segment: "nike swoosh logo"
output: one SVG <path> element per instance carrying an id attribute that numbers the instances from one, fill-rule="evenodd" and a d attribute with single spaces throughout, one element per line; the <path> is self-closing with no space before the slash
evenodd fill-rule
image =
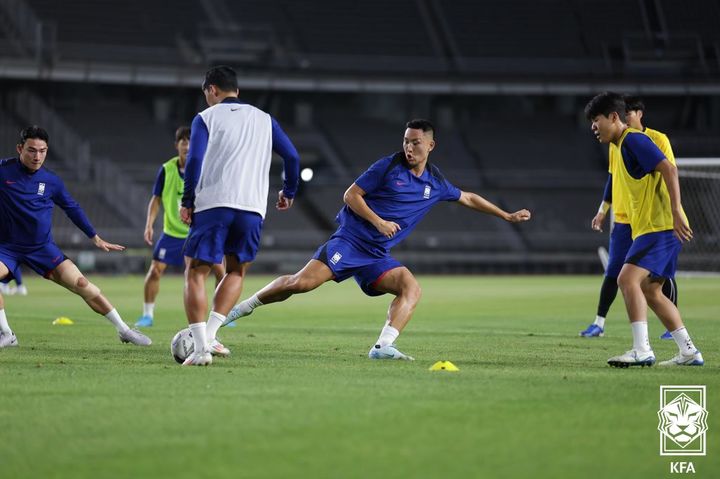
<path id="1" fill-rule="evenodd" d="M 231 111 L 236 111 L 240 110 L 240 108 L 231 108 Z"/>

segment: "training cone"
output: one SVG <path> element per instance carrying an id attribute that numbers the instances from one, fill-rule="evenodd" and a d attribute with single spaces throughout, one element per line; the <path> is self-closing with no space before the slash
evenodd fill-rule
<path id="1" fill-rule="evenodd" d="M 438 361 L 432 365 L 429 369 L 431 371 L 446 371 L 455 372 L 459 371 L 459 368 L 449 361 Z"/>
<path id="2" fill-rule="evenodd" d="M 57 318 L 51 323 L 54 325 L 73 325 L 74 323 L 70 318 L 63 316 Z"/>

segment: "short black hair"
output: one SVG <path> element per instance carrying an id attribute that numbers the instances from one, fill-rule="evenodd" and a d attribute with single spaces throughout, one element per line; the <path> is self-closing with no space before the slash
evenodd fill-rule
<path id="1" fill-rule="evenodd" d="M 645 106 L 643 102 L 640 97 L 636 96 L 629 95 L 625 95 L 624 98 L 626 105 L 626 112 L 635 111 L 645 111 Z"/>
<path id="2" fill-rule="evenodd" d="M 229 92 L 234 92 L 238 90 L 237 74 L 231 67 L 224 65 L 220 65 L 212 68 L 206 72 L 205 79 L 202 85 L 203 91 L 206 91 L 212 84 L 222 91 Z"/>
<path id="3" fill-rule="evenodd" d="M 419 129 L 425 132 L 431 132 L 434 139 L 435 133 L 435 128 L 433 124 L 429 120 L 423 119 L 414 119 L 406 122 L 406 128 L 413 129 Z"/>
<path id="4" fill-rule="evenodd" d="M 604 92 L 597 95 L 589 101 L 585 108 L 584 112 L 587 119 L 591 121 L 594 118 L 599 115 L 609 117 L 611 113 L 616 112 L 624 123 L 626 111 L 626 105 L 623 96 L 614 92 Z"/>
<path id="5" fill-rule="evenodd" d="M 190 137 L 190 131 L 191 133 L 190 127 L 185 126 L 181 126 L 176 130 L 175 135 L 175 141 L 176 143 L 184 139 L 189 141 Z"/>
<path id="6" fill-rule="evenodd" d="M 32 125 L 27 127 L 20 131 L 20 135 L 18 145 L 24 145 L 28 139 L 37 139 L 45 141 L 45 143 L 49 145 L 49 136 L 46 130 L 36 125 Z"/>

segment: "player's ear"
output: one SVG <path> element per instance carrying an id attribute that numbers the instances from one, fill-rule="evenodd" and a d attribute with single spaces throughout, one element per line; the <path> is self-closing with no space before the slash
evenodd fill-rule
<path id="1" fill-rule="evenodd" d="M 16 145 L 16 150 L 19 156 L 22 152 L 23 145 L 19 144 Z"/>
<path id="2" fill-rule="evenodd" d="M 436 144 L 434 139 L 431 139 L 429 143 L 428 152 L 432 151 L 434 148 Z"/>

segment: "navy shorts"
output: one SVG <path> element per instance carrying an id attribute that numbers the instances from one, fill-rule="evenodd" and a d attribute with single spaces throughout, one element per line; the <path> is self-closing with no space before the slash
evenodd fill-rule
<path id="1" fill-rule="evenodd" d="M 617 278 L 624 263 L 633 241 L 631 228 L 629 224 L 621 223 L 615 223 L 610 236 L 609 249 L 609 255 L 607 268 L 605 272 L 605 276 L 613 278 Z"/>
<path id="2" fill-rule="evenodd" d="M 659 232 L 649 233 L 636 237 L 627 255 L 625 262 L 648 270 L 652 278 L 673 278 L 676 272 L 678 255 L 682 247 L 682 243 L 674 234 L 673 229 Z"/>
<path id="3" fill-rule="evenodd" d="M 223 207 L 206 210 L 193 214 L 191 227 L 185 244 L 184 255 L 207 263 L 216 264 L 222 263 L 224 255 L 235 255 L 240 263 L 254 261 L 258 251 L 263 223 L 263 219 L 258 213 Z"/>
<path id="4" fill-rule="evenodd" d="M 390 255 L 380 256 L 372 255 L 341 238 L 332 238 L 318 249 L 312 258 L 322 262 L 330 268 L 334 275 L 334 281 L 339 283 L 352 276 L 366 295 L 371 296 L 379 296 L 385 293 L 375 289 L 376 283 L 389 271 L 395 268 L 404 266 Z"/>
<path id="5" fill-rule="evenodd" d="M 185 243 L 185 238 L 177 238 L 163 233 L 158 240 L 154 248 L 153 255 L 154 260 L 170 265 L 177 266 L 183 266 L 184 264 L 183 248 Z"/>
<path id="6" fill-rule="evenodd" d="M 19 247 L 15 248 L 5 245 L 0 245 L 0 261 L 7 267 L 11 274 L 18 268 L 20 264 L 25 264 L 42 276 L 47 277 L 60 264 L 67 258 L 55 243 L 51 242 L 36 248 Z"/>

